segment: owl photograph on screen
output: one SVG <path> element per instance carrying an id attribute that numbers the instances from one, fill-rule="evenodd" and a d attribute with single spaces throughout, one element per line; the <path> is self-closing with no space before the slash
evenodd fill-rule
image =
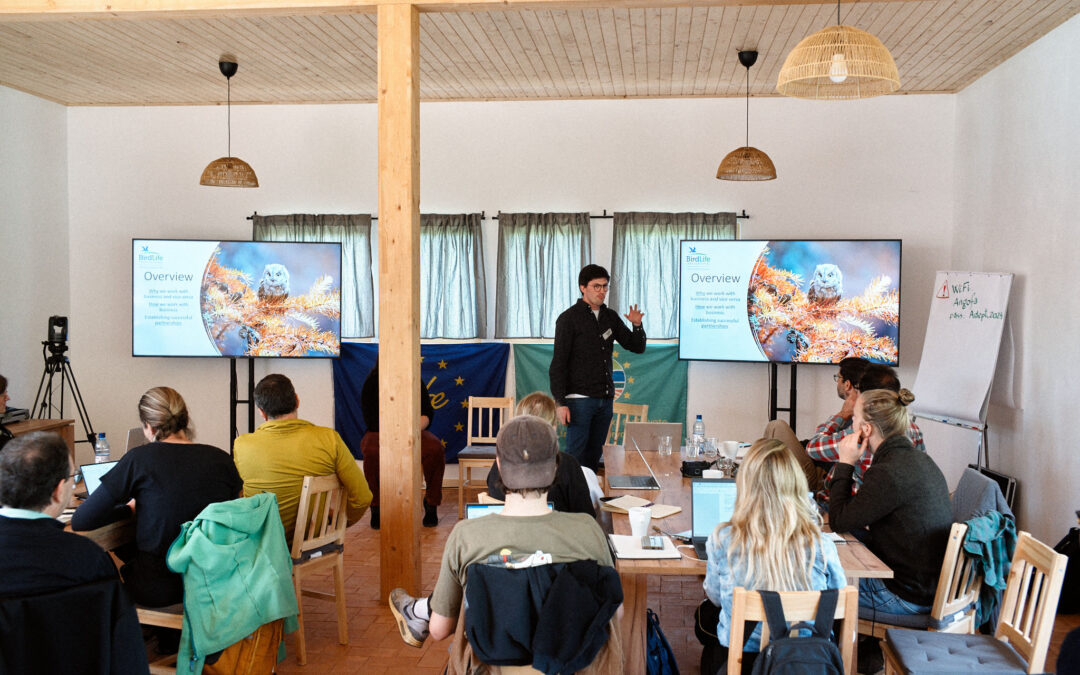
<path id="1" fill-rule="evenodd" d="M 888 246 L 878 247 L 871 241 L 771 241 L 764 247 L 755 264 L 748 289 L 747 304 L 750 328 L 764 357 L 771 361 L 835 363 L 846 357 L 856 356 L 883 363 L 896 363 L 898 355 L 899 289 L 892 278 L 880 270 L 899 269 L 899 259 L 892 260 Z"/>
<path id="2" fill-rule="evenodd" d="M 220 242 L 204 270 L 201 293 L 201 311 L 206 332 L 220 354 L 227 356 L 304 356 L 331 355 L 339 353 L 340 290 L 331 276 L 305 268 L 310 284 L 305 292 L 293 287 L 298 285 L 297 269 L 312 267 L 312 261 L 299 258 L 294 261 L 276 259 L 281 255 L 296 255 L 296 249 L 252 242 Z"/>

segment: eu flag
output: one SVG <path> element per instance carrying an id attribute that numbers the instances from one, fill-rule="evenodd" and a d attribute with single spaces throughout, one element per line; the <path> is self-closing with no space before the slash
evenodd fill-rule
<path id="1" fill-rule="evenodd" d="M 508 343 L 466 343 L 462 344 L 421 344 L 421 376 L 428 389 L 435 415 L 428 429 L 442 441 L 448 462 L 454 463 L 459 450 L 465 446 L 468 396 L 504 396 L 509 347 Z M 378 344 L 342 342 L 341 357 L 333 361 L 333 369 L 336 429 L 354 455 L 360 458 L 360 443 L 366 429 L 360 407 L 361 393 L 366 378 L 377 362 Z"/>

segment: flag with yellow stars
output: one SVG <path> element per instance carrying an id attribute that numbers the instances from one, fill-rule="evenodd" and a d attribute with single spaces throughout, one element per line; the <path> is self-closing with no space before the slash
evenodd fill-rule
<path id="1" fill-rule="evenodd" d="M 612 354 L 612 368 L 616 402 L 649 405 L 648 421 L 686 423 L 687 361 L 678 360 L 678 344 L 649 344 L 643 354 L 637 354 L 621 349 L 618 344 Z M 535 390 L 550 394 L 549 368 L 553 352 L 553 344 L 514 344 L 515 390 L 518 399 Z M 560 428 L 560 442 L 565 438 L 565 428 Z"/>
<path id="2" fill-rule="evenodd" d="M 468 396 L 505 396 L 509 344 L 505 343 L 463 343 L 458 344 L 421 344 L 421 377 L 428 390 L 435 413 L 428 430 L 437 436 L 445 447 L 447 462 L 456 462 L 457 452 L 465 446 Z M 361 393 L 365 380 L 377 361 L 379 345 L 372 343 L 356 343 L 342 342 L 341 357 L 333 361 L 335 405 L 335 427 L 355 456 L 360 457 L 360 442 L 367 430 L 361 410 Z"/>

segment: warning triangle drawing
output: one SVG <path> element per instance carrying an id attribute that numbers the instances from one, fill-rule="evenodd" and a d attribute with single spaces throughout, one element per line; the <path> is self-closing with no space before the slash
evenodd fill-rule
<path id="1" fill-rule="evenodd" d="M 950 296 L 948 288 L 948 284 L 946 280 L 942 286 L 940 290 L 935 297 L 939 299 L 948 299 Z"/>

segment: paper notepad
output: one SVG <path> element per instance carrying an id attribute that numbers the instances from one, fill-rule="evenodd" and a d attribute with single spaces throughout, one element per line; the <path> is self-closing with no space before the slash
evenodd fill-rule
<path id="1" fill-rule="evenodd" d="M 616 513 L 627 514 L 630 508 L 647 506 L 651 508 L 651 517 L 654 519 L 660 519 L 681 512 L 682 507 L 662 504 L 655 504 L 643 498 L 631 495 L 624 495 L 608 501 L 601 502 L 601 509 Z"/>
<path id="2" fill-rule="evenodd" d="M 615 552 L 616 557 L 622 559 L 677 559 L 681 557 L 670 538 L 663 536 L 664 549 L 642 549 L 641 544 L 641 538 L 630 535 L 621 535 L 611 534 L 609 537 Z"/>

